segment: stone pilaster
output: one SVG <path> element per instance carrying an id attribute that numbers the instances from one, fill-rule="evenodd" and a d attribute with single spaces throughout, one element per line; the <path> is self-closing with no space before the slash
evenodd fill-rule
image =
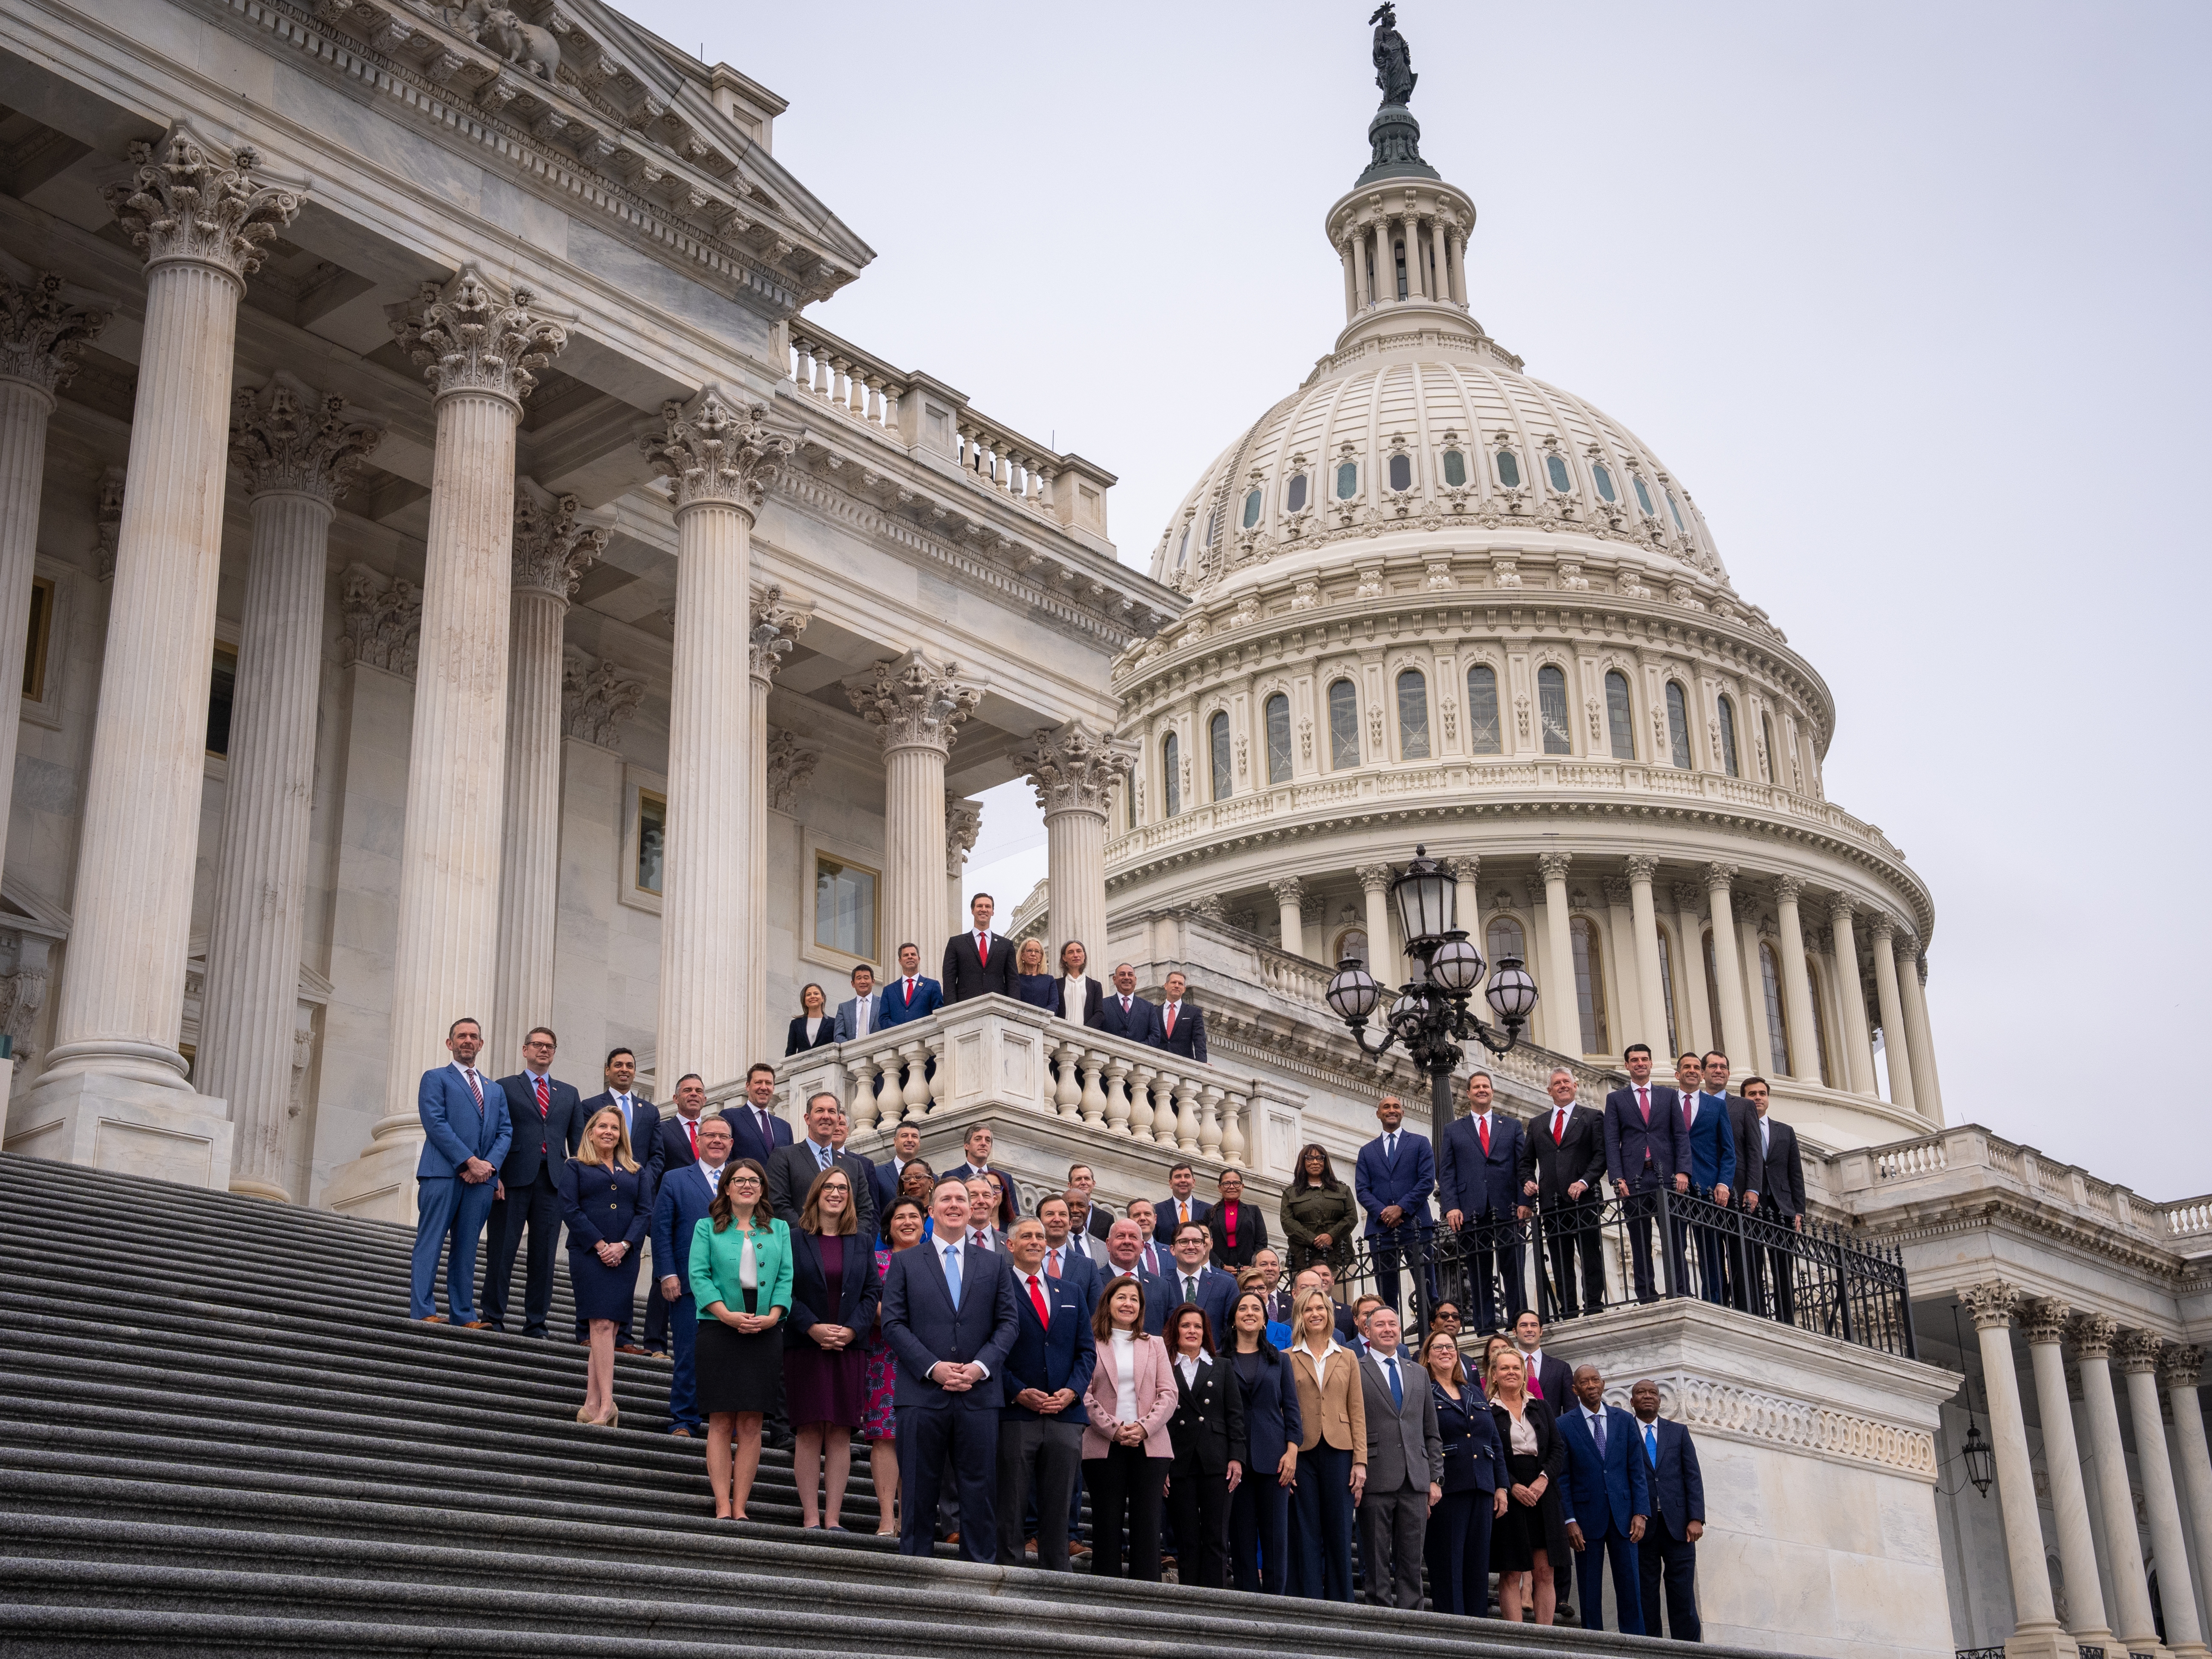
<path id="1" fill-rule="evenodd" d="M 335 496 L 380 440 L 379 428 L 350 417 L 343 398 L 319 396 L 281 370 L 259 392 L 242 388 L 234 397 L 229 459 L 251 496 L 252 544 L 241 622 L 225 802 L 209 933 L 198 1064 L 201 1089 L 228 1100 L 234 1132 L 231 1189 L 278 1200 L 289 1199 L 289 1124 L 313 789 L 328 540 Z"/>
<path id="2" fill-rule="evenodd" d="M 2069 1603 L 2068 1629 L 2079 1644 L 2106 1647 L 2112 1639 L 2106 1618 L 2081 1460 L 2075 1434 L 2062 1344 L 2069 1322 L 2070 1309 L 2063 1300 L 2046 1299 L 2021 1304 L 2019 1317 L 2031 1352 L 2053 1516 Z"/>
<path id="3" fill-rule="evenodd" d="M 1799 902 L 1805 884 L 1798 878 L 1783 875 L 1776 882 L 1777 918 L 1784 1000 L 1792 1047 L 1793 1074 L 1801 1080 L 1822 1081 L 1820 1076 L 1820 1048 Z M 1840 1079 L 1824 1079 L 1830 1087 L 1843 1087 Z"/>
<path id="4" fill-rule="evenodd" d="M 1476 949 L 1487 959 L 1489 949 L 1482 917 L 1480 896 L 1480 860 L 1477 854 L 1462 854 L 1443 860 L 1443 866 L 1455 880 L 1455 919 L 1456 927 L 1466 933 Z"/>
<path id="5" fill-rule="evenodd" d="M 1662 964 L 1653 886 L 1658 860 L 1647 855 L 1633 855 L 1626 862 L 1632 926 L 1638 967 L 1644 1040 L 1657 1053 L 1669 1043 L 1665 977 Z M 1655 1069 L 1662 1072 L 1672 1066 L 1673 1054 L 1662 1057 Z"/>
<path id="6" fill-rule="evenodd" d="M 763 787 L 754 766 L 750 656 L 733 648 L 752 626 L 749 537 L 769 483 L 793 452 L 792 441 L 765 425 L 766 407 L 741 404 L 718 386 L 708 386 L 686 403 L 665 404 L 660 423 L 639 441 L 644 453 L 669 482 L 678 533 L 678 579 L 672 684 L 667 841 L 665 858 L 657 1072 L 665 1079 L 696 1070 L 712 1088 L 740 1079 L 748 1060 L 745 1005 L 736 995 L 753 951 L 752 798 Z"/>
<path id="7" fill-rule="evenodd" d="M 1737 867 L 1717 862 L 1706 866 L 1705 884 L 1711 919 L 1714 958 L 1714 973 L 1721 1006 L 1715 1013 L 1723 1040 L 1717 1046 L 1738 1059 L 1736 1065 L 1756 1064 L 1757 1045 L 1753 1042 L 1745 994 L 1745 982 L 1734 915 L 1732 890 Z"/>
<path id="8" fill-rule="evenodd" d="M 2071 1657 L 2072 1646 L 2057 1620 L 2043 1551 L 2031 1461 L 2010 1337 L 2011 1324 L 2021 1297 L 2015 1287 L 2002 1281 L 1988 1281 L 1965 1288 L 1960 1294 L 1977 1329 L 1984 1380 L 2000 1500 L 2014 1604 L 2014 1633 L 2007 1644 L 2008 1659 L 2016 1654 Z"/>
<path id="9" fill-rule="evenodd" d="M 2191 1575 L 2191 1562 L 2162 1418 L 2161 1396 L 2157 1376 L 2166 1344 L 2152 1332 L 2136 1330 L 2124 1334 L 2116 1347 L 2126 1388 L 2152 1549 L 2160 1570 L 2160 1607 L 2164 1616 L 2166 1650 L 2178 1659 L 2202 1659 L 2206 1653 Z"/>
<path id="10" fill-rule="evenodd" d="M 2200 1584 L 2212 1583 L 2212 1459 L 2208 1459 L 2207 1438 L 2197 1389 L 2203 1351 L 2193 1346 L 2169 1345 L 2160 1357 L 2158 1379 L 2172 1406 L 2173 1452 L 2196 1548 L 2192 1562 Z"/>
<path id="11" fill-rule="evenodd" d="M 1405 977 L 1398 953 L 1393 951 L 1389 919 L 1389 890 L 1394 873 L 1387 863 L 1360 866 L 1354 871 L 1363 895 L 1363 925 L 1369 939 L 1370 972 L 1384 984 L 1401 982 Z"/>
<path id="12" fill-rule="evenodd" d="M 1844 1014 L 1841 1037 L 1845 1079 L 1841 1085 L 1853 1093 L 1876 1096 L 1870 1031 L 1857 957 L 1852 903 L 1849 896 L 1838 891 L 1830 896 L 1830 915 L 1833 935 L 1835 969 Z"/>
<path id="13" fill-rule="evenodd" d="M 192 1097 L 177 1047 L 188 942 L 212 654 L 237 305 L 266 242 L 299 211 L 301 190 L 260 177 L 256 151 L 222 149 L 179 125 L 155 145 L 133 144 L 131 179 L 106 187 L 105 201 L 146 262 L 148 288 L 128 465 L 95 724 L 82 808 L 72 931 L 46 1068 L 19 1117 L 44 1156 L 146 1168 L 173 1179 L 228 1186 L 232 1136 L 220 1102 Z"/>
<path id="14" fill-rule="evenodd" d="M 571 657 L 563 661 L 562 687 L 562 719 L 565 736 L 608 749 L 619 750 L 621 724 L 632 717 L 644 696 L 643 683 L 629 677 L 611 663 Z"/>
<path id="15" fill-rule="evenodd" d="M 1306 955 L 1303 913 L 1304 885 L 1302 878 L 1295 876 L 1273 879 L 1268 884 L 1279 904 L 1280 948 L 1287 953 L 1302 957 Z"/>
<path id="16" fill-rule="evenodd" d="M 939 664 L 917 649 L 876 667 L 845 687 L 854 708 L 879 731 L 885 761 L 886 890 L 883 911 L 884 954 L 892 957 L 902 943 L 915 942 L 921 949 L 925 973 L 933 965 L 948 933 L 943 913 L 945 849 L 945 780 L 946 760 L 959 724 L 970 717 L 981 696 L 979 688 L 961 684 L 957 663 Z"/>
<path id="17" fill-rule="evenodd" d="M 1876 912 L 1869 919 L 1878 1002 L 1892 1104 L 1909 1111 L 1917 1107 L 1903 1009 L 1893 947 L 1896 922 L 1886 912 Z"/>
<path id="18" fill-rule="evenodd" d="M 1935 1125 L 1941 1127 L 1944 1121 L 1939 1081 L 1925 994 L 1926 959 L 1919 954 L 1917 939 L 1909 933 L 1899 934 L 1899 943 L 1902 948 L 1898 972 L 1905 1036 L 1917 1109 Z"/>
<path id="19" fill-rule="evenodd" d="M 1547 958 L 1537 1018 L 1542 1022 L 1545 1044 L 1562 1054 L 1578 1054 L 1583 1053 L 1574 972 L 1569 896 L 1566 880 L 1572 856 L 1565 853 L 1546 853 L 1538 857 L 1539 872 L 1544 894 Z"/>
<path id="20" fill-rule="evenodd" d="M 2089 1449 L 2101 1514 L 2114 1605 L 2108 1610 L 2116 1624 L 2119 1644 L 2130 1650 L 2150 1651 L 2158 1645 L 2111 1370 L 2110 1358 L 2119 1331 L 2118 1322 L 2106 1315 L 2077 1314 L 2069 1328 L 2091 1437 Z"/>
<path id="21" fill-rule="evenodd" d="M 571 495 L 544 502 L 518 491 L 514 506 L 503 823 L 505 842 L 501 865 L 496 980 L 486 1060 L 503 1073 L 530 1026 L 551 1020 L 560 837 L 561 747 L 564 726 L 564 623 L 577 582 L 604 552 L 607 531 L 579 520 L 580 501 Z"/>
<path id="22" fill-rule="evenodd" d="M 1083 943 L 1095 974 L 1106 951 L 1105 836 L 1108 813 L 1116 783 L 1124 784 L 1138 757 L 1135 744 L 1072 720 L 1059 727 L 1036 732 L 1030 747 L 1012 757 L 1014 764 L 1025 768 L 1047 825 L 1051 936 L 1048 941 L 1048 971 L 1057 971 L 1059 949 L 1070 939 Z"/>
<path id="23" fill-rule="evenodd" d="M 749 939 L 746 1006 L 749 1054 L 765 1058 L 774 1055 L 773 1036 L 766 1006 L 769 974 L 769 915 L 764 896 L 769 890 L 768 819 L 771 793 L 769 778 L 768 702 L 774 678 L 803 634 L 810 612 L 785 602 L 781 586 L 770 584 L 755 590 L 751 598 L 749 641 L 748 749 L 757 775 L 750 793 L 748 844 L 750 890 L 760 901 L 753 904 Z"/>

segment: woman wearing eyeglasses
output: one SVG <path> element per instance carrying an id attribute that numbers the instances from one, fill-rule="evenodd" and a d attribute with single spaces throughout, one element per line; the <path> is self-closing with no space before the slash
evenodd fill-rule
<path id="1" fill-rule="evenodd" d="M 791 1307 L 793 1267 L 789 1229 L 769 1208 L 765 1173 L 759 1161 L 748 1158 L 726 1164 L 719 1191 L 691 1239 L 689 1277 L 700 1317 L 695 1348 L 698 1408 L 708 1425 L 708 1465 L 718 1520 L 743 1519 L 759 1461 L 763 1417 L 777 1406 L 783 1383 L 783 1333 L 777 1328 Z"/>
<path id="2" fill-rule="evenodd" d="M 860 1427 L 867 1408 L 866 1337 L 873 1327 L 880 1291 L 872 1241 L 860 1235 L 850 1176 L 842 1165 L 833 1164 L 816 1176 L 805 1201 L 799 1229 L 792 1236 L 793 1296 L 786 1332 L 784 1375 L 787 1413 L 795 1434 L 793 1464 L 804 1528 L 842 1532 L 840 1518 L 848 1477 L 853 1431 Z"/>

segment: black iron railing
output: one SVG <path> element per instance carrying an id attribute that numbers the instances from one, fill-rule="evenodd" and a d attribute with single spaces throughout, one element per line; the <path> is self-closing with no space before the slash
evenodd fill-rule
<path id="1" fill-rule="evenodd" d="M 1796 1224 L 1713 1202 L 1702 1194 L 1657 1191 L 1532 1209 L 1525 1218 L 1472 1221 L 1455 1231 L 1442 1223 L 1425 1234 L 1411 1225 L 1360 1241 L 1347 1279 L 1372 1280 L 1386 1297 L 1393 1281 L 1424 1324 L 1428 1303 L 1441 1295 L 1458 1304 L 1468 1329 L 1501 1328 L 1516 1309 L 1532 1306 L 1548 1326 L 1627 1304 L 1695 1297 L 1900 1358 L 1917 1358 L 1905 1273 L 1899 1250 L 1861 1241 L 1842 1228 L 1808 1218 Z"/>
<path id="2" fill-rule="evenodd" d="M 2005 1649 L 2001 1645 L 1957 1649 L 1954 1659 L 2004 1659 Z M 2097 1659 L 2104 1659 L 2101 1650 L 2081 1650 L 2086 1655 L 2093 1651 L 2097 1652 Z"/>

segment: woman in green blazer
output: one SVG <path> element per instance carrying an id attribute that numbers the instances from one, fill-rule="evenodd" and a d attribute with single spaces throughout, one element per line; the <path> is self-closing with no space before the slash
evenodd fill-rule
<path id="1" fill-rule="evenodd" d="M 775 1407 L 782 1385 L 784 1340 L 779 1327 L 792 1302 L 793 1263 L 789 1230 L 769 1207 L 766 1173 L 758 1160 L 744 1158 L 728 1161 L 708 1215 L 698 1223 L 690 1243 L 688 1275 L 699 1319 L 695 1350 L 698 1409 L 708 1422 L 708 1463 L 717 1519 L 742 1519 L 758 1466 L 764 1414 Z"/>
<path id="2" fill-rule="evenodd" d="M 1292 1179 L 1284 1188 L 1279 1214 L 1289 1246 L 1289 1276 L 1293 1278 L 1310 1265 L 1326 1265 L 1340 1285 L 1352 1259 L 1358 1212 L 1352 1188 L 1335 1178 L 1328 1152 L 1317 1143 L 1310 1143 L 1301 1149 Z"/>

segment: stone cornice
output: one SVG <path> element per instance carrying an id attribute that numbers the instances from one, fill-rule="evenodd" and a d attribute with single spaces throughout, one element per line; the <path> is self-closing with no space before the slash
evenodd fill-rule
<path id="1" fill-rule="evenodd" d="M 1691 1374 L 1659 1377 L 1663 1412 L 1694 1431 L 1755 1444 L 1776 1445 L 1844 1462 L 1870 1466 L 1932 1483 L 1938 1474 L 1933 1434 L 1929 1431 L 1827 1406 L 1811 1403 L 1733 1382 Z"/>
<path id="2" fill-rule="evenodd" d="M 2148 1279 L 2165 1293 L 2179 1294 L 2191 1268 L 2151 1246 L 2128 1239 L 2108 1225 L 2094 1225 L 2008 1192 L 1991 1189 L 1964 1197 L 1952 1194 L 1869 1211 L 1847 1204 L 1867 1240 L 1898 1248 L 2008 1227 L 2021 1234 L 2037 1236 Z"/>

